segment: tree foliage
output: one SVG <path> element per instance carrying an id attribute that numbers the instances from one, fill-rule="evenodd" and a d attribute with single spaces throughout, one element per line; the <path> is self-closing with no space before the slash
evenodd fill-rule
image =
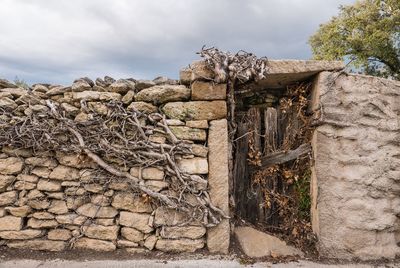
<path id="1" fill-rule="evenodd" d="M 341 6 L 339 15 L 332 18 L 328 23 L 320 25 L 319 29 L 309 40 L 315 59 L 334 60 L 342 60 L 346 59 L 351 60 L 353 66 L 367 74 L 375 75 L 400 80 L 400 0 L 358 0 L 354 5 L 348 6 Z"/>

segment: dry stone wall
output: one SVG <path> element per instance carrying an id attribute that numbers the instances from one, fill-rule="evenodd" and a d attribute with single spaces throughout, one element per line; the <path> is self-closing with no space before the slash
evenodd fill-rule
<path id="1" fill-rule="evenodd" d="M 156 249 L 166 252 L 192 252 L 207 246 L 211 252 L 227 252 L 229 244 L 229 219 L 223 220 L 223 227 L 214 227 L 211 234 L 204 224 L 190 221 L 192 215 L 152 202 L 146 194 L 130 190 L 129 181 L 114 181 L 106 177 L 98 178 L 95 172 L 101 168 L 86 155 L 59 151 L 37 151 L 30 148 L 2 146 L 0 156 L 0 244 L 12 248 L 22 248 L 38 250 L 60 251 L 72 248 L 111 251 L 121 248 L 134 253 Z M 116 81 L 110 77 L 93 81 L 87 78 L 78 79 L 69 87 L 44 84 L 37 84 L 28 90 L 20 88 L 5 80 L 0 80 L 0 124 L 7 122 L 29 118 L 32 114 L 38 115 L 49 112 L 49 100 L 61 107 L 63 112 L 73 117 L 75 122 L 85 124 L 93 120 L 93 114 L 106 115 L 110 112 L 106 103 L 117 102 L 127 109 L 146 114 L 159 113 L 166 117 L 166 122 L 175 137 L 190 144 L 191 154 L 176 158 L 178 169 L 183 173 L 197 176 L 201 190 L 209 191 L 209 199 L 228 214 L 228 166 L 226 107 L 226 85 L 200 81 L 190 76 L 188 80 L 183 76 L 181 82 L 160 77 L 152 81 L 144 80 L 123 79 Z M 115 161 L 115 165 L 140 179 L 140 183 L 152 190 L 161 193 L 174 190 L 174 182 L 165 166 L 154 164 L 150 166 L 124 166 L 122 161 Z M 153 134 L 149 135 L 148 142 L 162 146 L 171 146 L 166 133 L 161 130 L 154 131 L 154 126 L 145 120 L 139 123 Z"/>
<path id="2" fill-rule="evenodd" d="M 313 139 L 314 163 L 312 185 L 312 226 L 319 239 L 318 244 L 320 254 L 325 257 L 338 258 L 351 258 L 356 257 L 364 259 L 394 258 L 400 254 L 400 83 L 394 81 L 367 76 L 338 73 L 322 72 L 317 76 L 314 86 L 313 111 L 320 124 L 315 130 Z"/>

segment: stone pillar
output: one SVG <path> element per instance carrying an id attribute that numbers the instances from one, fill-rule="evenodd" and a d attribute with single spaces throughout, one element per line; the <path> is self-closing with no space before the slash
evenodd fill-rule
<path id="1" fill-rule="evenodd" d="M 220 120 L 216 120 L 210 121 L 209 135 L 208 138 L 209 154 L 208 158 L 209 164 L 209 176 L 208 178 L 210 191 L 210 195 L 212 203 L 224 211 L 229 216 L 229 179 L 228 156 L 228 134 L 227 119 L 222 119 Z M 209 251 L 213 253 L 228 253 L 230 240 L 230 226 L 229 219 L 225 219 L 217 226 L 210 228 L 207 233 L 207 246 Z"/>
<path id="2" fill-rule="evenodd" d="M 313 110 L 320 123 L 314 133 L 312 142 L 314 161 L 311 189 L 312 197 L 312 227 L 318 238 L 318 249 L 321 256 L 331 258 L 352 258 L 369 259 L 394 258 L 400 255 L 400 165 L 399 157 L 400 147 L 400 82 L 370 76 L 341 74 L 325 72 L 319 74 L 316 80 L 312 103 Z"/>

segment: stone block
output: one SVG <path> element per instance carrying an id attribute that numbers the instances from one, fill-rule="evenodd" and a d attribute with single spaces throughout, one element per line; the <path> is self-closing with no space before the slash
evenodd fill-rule
<path id="1" fill-rule="evenodd" d="M 178 225 L 183 223 L 187 221 L 187 219 L 188 215 L 182 212 L 178 211 L 162 206 L 157 208 L 155 212 L 154 223 L 155 226 L 166 226 L 164 225 L 171 226 Z"/>
<path id="2" fill-rule="evenodd" d="M 69 241 L 67 240 L 71 239 L 72 235 L 70 230 L 62 229 L 53 229 L 55 230 L 50 230 L 48 233 L 47 238 L 50 240 Z"/>
<path id="3" fill-rule="evenodd" d="M 88 238 L 82 237 L 84 238 L 80 238 L 75 242 L 74 247 L 76 249 L 86 249 L 98 251 L 112 251 L 116 249 L 116 248 L 115 244 L 109 241 Z"/>
<path id="4" fill-rule="evenodd" d="M 139 92 L 136 96 L 136 101 L 140 101 L 149 102 L 156 104 L 160 104 L 168 102 L 179 101 L 189 100 L 190 98 L 191 90 L 183 85 L 160 85 L 147 88 Z"/>
<path id="5" fill-rule="evenodd" d="M 31 212 L 31 208 L 29 206 L 23 205 L 25 206 L 15 207 L 5 207 L 5 211 L 6 211 L 10 214 L 17 217 L 25 217 Z"/>
<path id="6" fill-rule="evenodd" d="M 93 162 L 90 158 L 83 154 L 72 154 L 58 151 L 57 153 L 56 151 L 56 157 L 58 161 L 61 165 L 77 168 L 81 169 L 84 168 L 96 168 L 97 165 Z"/>
<path id="7" fill-rule="evenodd" d="M 23 219 L 24 218 L 19 217 L 9 216 L 5 216 L 0 218 L 0 231 L 17 231 L 22 229 Z"/>
<path id="8" fill-rule="evenodd" d="M 227 106 L 225 101 L 193 101 L 189 102 L 171 102 L 166 104 L 162 107 L 162 111 L 171 119 L 177 119 L 186 121 L 189 120 L 209 120 L 222 119 L 227 116 Z"/>
<path id="9" fill-rule="evenodd" d="M 208 129 L 208 121 L 206 120 L 196 120 L 192 121 L 187 121 L 186 124 L 187 127 L 203 129 Z"/>
<path id="10" fill-rule="evenodd" d="M 103 191 L 104 189 L 102 185 L 95 183 L 91 183 L 89 184 L 85 184 L 84 187 L 85 190 L 92 193 L 99 193 Z"/>
<path id="11" fill-rule="evenodd" d="M 17 191 L 8 191 L 10 192 L 5 192 L 0 194 L 0 206 L 4 206 L 11 205 L 15 202 L 17 201 L 17 197 L 18 197 Z"/>
<path id="12" fill-rule="evenodd" d="M 205 141 L 207 137 L 207 134 L 205 130 L 183 126 L 170 126 L 171 131 L 178 139 L 183 140 L 203 141 Z"/>
<path id="13" fill-rule="evenodd" d="M 0 107 L 4 109 L 13 110 L 17 108 L 18 106 L 13 100 L 7 97 L 2 97 L 0 100 Z"/>
<path id="14" fill-rule="evenodd" d="M 151 80 L 145 80 L 141 79 L 136 81 L 135 87 L 137 91 L 141 91 L 142 90 L 156 85 L 156 83 Z"/>
<path id="15" fill-rule="evenodd" d="M 135 89 L 135 82 L 131 81 L 127 79 L 120 79 L 114 82 L 109 86 L 109 90 L 112 92 L 117 92 L 122 94 L 126 94 L 129 91 L 134 91 Z"/>
<path id="16" fill-rule="evenodd" d="M 209 172 L 209 166 L 208 162 L 206 158 L 194 157 L 195 158 L 187 159 L 180 159 L 176 162 L 180 170 L 189 174 L 208 174 Z"/>
<path id="17" fill-rule="evenodd" d="M 42 220 L 45 219 L 53 219 L 55 218 L 54 214 L 50 213 L 46 211 L 37 211 L 30 215 L 30 217 L 34 217 L 33 218 Z"/>
<path id="18" fill-rule="evenodd" d="M 141 196 L 135 195 L 133 193 L 125 192 L 118 192 L 114 197 L 111 205 L 117 209 L 126 210 L 133 212 L 140 213 L 148 213 L 152 212 L 152 209 L 150 204 L 144 200 Z"/>
<path id="19" fill-rule="evenodd" d="M 164 171 L 158 168 L 154 167 L 141 168 L 139 167 L 132 167 L 130 170 L 130 174 L 133 176 L 146 180 L 163 180 L 164 178 Z M 141 170 L 141 174 L 140 172 Z"/>
<path id="20" fill-rule="evenodd" d="M 121 228 L 121 236 L 126 239 L 130 241 L 137 242 L 143 241 L 144 239 L 144 234 L 141 232 L 133 228 L 126 227 L 122 227 L 124 228 Z"/>
<path id="21" fill-rule="evenodd" d="M 99 219 L 95 219 L 94 223 L 98 225 L 109 226 L 111 226 L 115 224 L 114 219 L 115 218 L 97 218 Z"/>
<path id="22" fill-rule="evenodd" d="M 44 232 L 45 231 L 40 230 L 28 229 L 24 229 L 26 230 L 12 231 L 0 231 L 0 238 L 7 240 L 23 240 L 37 238 L 43 236 Z"/>
<path id="23" fill-rule="evenodd" d="M 113 225 L 115 226 L 113 226 L 92 225 L 88 226 L 84 226 L 82 230 L 85 235 L 86 236 L 90 238 L 100 239 L 107 240 L 116 240 L 118 236 L 119 226 Z"/>
<path id="24" fill-rule="evenodd" d="M 207 66 L 205 62 L 206 61 L 200 60 L 192 62 L 188 67 L 187 67 L 180 70 L 180 80 L 182 84 L 189 84 L 193 81 L 198 80 L 212 80 L 215 76 L 214 71 Z"/>
<path id="25" fill-rule="evenodd" d="M 107 92 L 89 91 L 86 91 L 82 92 L 73 92 L 72 94 L 72 98 L 75 100 L 81 100 L 83 99 L 87 101 L 104 100 L 104 101 L 117 100 L 117 101 L 121 99 L 122 98 L 121 94 L 112 92 Z"/>
<path id="26" fill-rule="evenodd" d="M 57 221 L 55 220 L 41 220 L 33 218 L 30 218 L 27 223 L 27 226 L 34 229 L 55 228 L 59 225 Z"/>
<path id="27" fill-rule="evenodd" d="M 8 158 L 0 159 L 0 174 L 9 175 L 17 174 L 21 172 L 23 168 L 24 163 L 23 162 L 20 158 L 14 157 L 10 157 Z"/>
<path id="28" fill-rule="evenodd" d="M 50 206 L 50 202 L 47 200 L 40 200 L 35 199 L 27 201 L 27 205 L 35 209 L 39 210 L 46 209 Z"/>
<path id="29" fill-rule="evenodd" d="M 208 148 L 202 145 L 194 144 L 192 144 L 191 147 L 191 149 L 194 155 L 196 156 L 203 157 L 207 157 L 208 153 Z"/>
<path id="30" fill-rule="evenodd" d="M 226 98 L 227 86 L 226 84 L 216 84 L 212 82 L 194 81 L 191 86 L 192 92 L 192 100 L 225 100 Z"/>
<path id="31" fill-rule="evenodd" d="M 147 114 L 154 113 L 155 113 L 158 111 L 158 107 L 148 102 L 138 101 L 134 101 L 136 102 L 132 102 L 127 108 L 127 110 L 134 111 L 136 111 Z"/>
<path id="32" fill-rule="evenodd" d="M 51 203 L 50 207 L 48 208 L 48 212 L 56 214 L 64 214 L 68 212 L 68 209 L 65 201 L 59 200 L 53 200 Z"/>
<path id="33" fill-rule="evenodd" d="M 253 258 L 257 258 L 273 256 L 273 257 L 296 256 L 294 255 L 301 256 L 305 255 L 301 251 L 293 247 L 289 246 L 283 241 L 278 238 L 268 234 L 262 232 L 250 227 L 235 227 L 235 233 L 236 237 L 244 253 L 248 256 Z"/>
<path id="34" fill-rule="evenodd" d="M 15 176 L 7 175 L 0 175 L 0 192 L 1 192 L 5 191 L 8 186 L 16 180 Z"/>
<path id="35" fill-rule="evenodd" d="M 79 171 L 78 169 L 61 165 L 60 165 L 53 169 L 53 171 L 49 174 L 49 178 L 59 180 L 67 180 L 65 181 L 72 180 L 78 180 L 80 176 Z"/>
<path id="36" fill-rule="evenodd" d="M 202 226 L 181 226 L 183 227 L 175 226 L 167 227 L 169 226 L 162 228 L 161 234 L 161 237 L 169 239 L 189 238 L 190 239 L 198 239 L 202 237 L 206 234 L 206 228 Z"/>
<path id="37" fill-rule="evenodd" d="M 119 224 L 123 226 L 130 227 L 132 227 L 144 233 L 149 233 L 153 231 L 153 227 L 149 225 L 150 219 L 150 214 L 137 213 L 122 211 L 120 213 Z"/>
<path id="38" fill-rule="evenodd" d="M 148 236 L 145 240 L 145 241 L 143 245 L 145 247 L 149 250 L 153 250 L 158 239 L 155 235 L 152 235 Z"/>
<path id="39" fill-rule="evenodd" d="M 31 190 L 36 188 L 36 183 L 32 183 L 23 181 L 18 181 L 14 183 L 14 187 L 12 187 L 16 190 L 22 191 L 25 190 Z"/>
<path id="40" fill-rule="evenodd" d="M 72 224 L 77 221 L 75 220 L 80 216 L 74 213 L 68 213 L 70 214 L 56 215 L 55 217 L 56 221 L 61 224 Z"/>
<path id="41" fill-rule="evenodd" d="M 156 192 L 160 192 L 160 191 L 168 188 L 169 187 L 169 183 L 165 181 L 148 180 L 144 182 L 146 186 L 147 187 L 151 190 Z"/>
<path id="42" fill-rule="evenodd" d="M 156 243 L 155 248 L 161 251 L 166 252 L 176 252 L 174 253 L 183 252 L 195 252 L 195 251 L 204 247 L 204 241 L 200 239 L 195 240 L 189 239 L 180 239 L 176 240 L 166 239 L 158 239 Z"/>
<path id="43" fill-rule="evenodd" d="M 53 170 L 51 170 L 46 167 L 36 167 L 31 170 L 31 174 L 33 174 L 40 177 L 45 178 L 49 178 L 49 176 L 52 171 Z"/>
<path id="44" fill-rule="evenodd" d="M 225 119 L 212 121 L 210 123 L 208 140 L 209 152 L 208 156 L 209 168 L 208 180 L 210 197 L 213 204 L 218 207 L 227 215 L 229 215 L 229 178 L 228 155 L 228 133 L 227 120 Z M 223 219 L 219 225 L 209 228 L 207 234 L 207 246 L 210 252 L 228 253 L 230 241 L 230 228 L 229 219 Z"/>
<path id="45" fill-rule="evenodd" d="M 57 181 L 48 180 L 42 179 L 40 179 L 37 184 L 37 189 L 41 191 L 47 191 L 51 192 L 60 191 L 61 189 L 61 182 Z"/>
<path id="46" fill-rule="evenodd" d="M 20 174 L 17 176 L 17 180 L 27 182 L 33 183 L 37 183 L 39 178 L 37 177 L 39 176 L 33 175 L 24 174 Z"/>
<path id="47" fill-rule="evenodd" d="M 185 124 L 186 123 L 182 121 L 177 119 L 166 119 L 166 122 L 168 126 L 184 126 Z"/>
<path id="48" fill-rule="evenodd" d="M 63 251 L 66 247 L 66 243 L 62 241 L 41 240 L 38 239 L 36 240 L 13 241 L 7 243 L 7 246 L 11 248 L 24 249 L 34 250 L 47 251 Z"/>
<path id="49" fill-rule="evenodd" d="M 56 160 L 52 158 L 48 157 L 31 157 L 26 159 L 25 160 L 25 164 L 33 166 L 45 167 L 52 168 L 56 167 L 58 164 Z"/>
<path id="50" fill-rule="evenodd" d="M 104 195 L 100 194 L 95 194 L 97 195 L 91 195 L 91 203 L 92 203 L 99 206 L 109 206 L 111 204 L 110 197 L 108 197 Z"/>
<path id="51" fill-rule="evenodd" d="M 31 157 L 33 153 L 31 149 L 21 148 L 16 148 L 8 146 L 3 146 L 1 150 L 2 152 L 7 154 L 8 155 L 18 157 L 23 157 L 28 158 L 26 157 Z"/>
<path id="52" fill-rule="evenodd" d="M 125 248 L 138 247 L 139 245 L 140 244 L 127 240 L 117 240 L 117 247 L 120 248 Z"/>
<path id="53" fill-rule="evenodd" d="M 102 207 L 95 205 L 91 203 L 87 203 L 79 207 L 76 211 L 79 214 L 87 217 L 94 218 L 114 218 L 118 213 L 118 212 L 115 208 L 108 206 L 110 207 Z"/>

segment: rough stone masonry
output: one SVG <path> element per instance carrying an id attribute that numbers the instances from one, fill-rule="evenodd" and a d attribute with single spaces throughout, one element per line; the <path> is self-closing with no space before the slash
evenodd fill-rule
<path id="1" fill-rule="evenodd" d="M 100 167 L 94 162 L 80 154 L 56 151 L 35 151 L 30 148 L 2 146 L 0 157 L 0 243 L 11 248 L 21 248 L 37 250 L 60 251 L 70 248 L 110 251 L 120 248 L 132 253 L 145 252 L 155 249 L 166 252 L 192 252 L 207 246 L 210 252 L 228 253 L 229 243 L 229 220 L 225 219 L 222 224 L 209 230 L 204 225 L 192 220 L 187 213 L 150 202 L 146 196 L 130 189 L 128 181 L 109 181 L 97 178 L 96 172 Z M 112 101 L 121 102 L 125 109 L 145 114 L 160 113 L 165 116 L 167 125 L 177 140 L 183 140 L 190 145 L 192 154 L 177 157 L 177 167 L 181 172 L 198 177 L 203 190 L 208 188 L 211 201 L 228 215 L 228 165 L 226 107 L 226 85 L 203 81 L 189 82 L 158 78 L 152 81 L 127 79 L 115 80 L 109 77 L 94 82 L 87 78 L 78 79 L 69 87 L 44 84 L 34 84 L 30 90 L 26 90 L 4 80 L 0 80 L 0 97 L 1 123 L 10 120 L 24 120 L 34 113 L 39 116 L 49 111 L 49 100 L 60 106 L 63 112 L 81 124 L 90 123 L 94 114 L 107 116 L 110 112 L 107 103 Z M 109 161 L 141 180 L 142 184 L 157 193 L 173 192 L 175 185 L 166 166 L 154 164 L 148 166 L 124 166 L 124 161 L 117 161 L 109 157 Z M 156 128 L 145 119 L 139 123 L 149 133 L 148 142 L 169 148 L 170 144 L 166 133 Z M 189 202 L 199 202 L 195 199 Z"/>
<path id="2" fill-rule="evenodd" d="M 254 85 L 259 90 L 277 89 L 298 81 L 312 80 L 314 86 L 310 109 L 318 124 L 312 141 L 314 164 L 312 174 L 312 227 L 318 238 L 317 246 L 322 257 L 377 259 L 383 257 L 394 258 L 400 254 L 400 172 L 400 121 L 400 83 L 384 79 L 343 73 L 343 63 L 308 61 L 269 61 L 268 77 Z M 24 248 L 37 250 L 60 251 L 72 248 L 111 251 L 120 248 L 133 253 L 154 250 L 169 252 L 192 252 L 205 247 L 211 252 L 228 253 L 231 231 L 229 219 L 224 219 L 216 226 L 208 228 L 195 222 L 187 223 L 190 215 L 148 202 L 147 197 L 130 190 L 127 182 L 96 180 L 97 165 L 81 155 L 55 151 L 34 151 L 29 148 L 2 146 L 0 156 L 0 244 L 13 248 Z M 113 101 L 121 102 L 125 108 L 148 114 L 158 112 L 166 117 L 169 128 L 177 138 L 191 144 L 191 155 L 178 158 L 178 169 L 187 174 L 198 175 L 212 202 L 225 213 L 229 212 L 229 183 L 226 84 L 216 84 L 205 78 L 214 78 L 214 73 L 202 62 L 194 62 L 190 67 L 181 70 L 179 82 L 161 77 L 151 81 L 145 80 L 121 79 L 116 81 L 110 77 L 93 81 L 87 78 L 78 79 L 70 86 L 37 84 L 27 91 L 5 80 L 0 80 L 0 124 L 47 112 L 46 99 L 58 103 L 65 113 L 83 124 L 92 122 L 93 114 L 109 114 L 107 103 Z M 139 178 L 142 184 L 159 193 L 173 190 L 175 185 L 168 169 L 163 166 L 124 166 L 122 161 L 113 160 L 113 164 Z M 155 128 L 146 120 L 139 123 L 151 131 L 149 143 L 171 146 L 164 131 Z"/>

